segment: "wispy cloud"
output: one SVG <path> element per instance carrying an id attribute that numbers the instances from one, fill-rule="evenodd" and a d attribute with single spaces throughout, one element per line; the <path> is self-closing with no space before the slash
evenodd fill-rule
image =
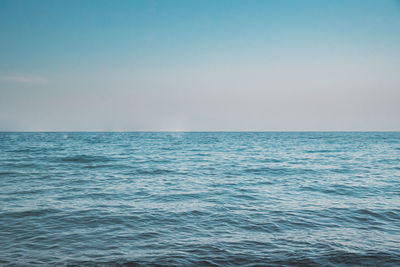
<path id="1" fill-rule="evenodd" d="M 48 80 L 46 78 L 38 76 L 22 74 L 13 74 L 11 75 L 4 75 L 0 76 L 0 81 L 3 82 L 15 83 L 30 84 L 44 84 L 48 83 Z"/>

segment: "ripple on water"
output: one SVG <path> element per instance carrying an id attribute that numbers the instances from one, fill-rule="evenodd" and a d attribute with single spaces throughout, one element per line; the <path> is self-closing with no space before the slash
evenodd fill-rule
<path id="1" fill-rule="evenodd" d="M 196 266 L 201 265 L 230 266 L 400 266 L 400 204 L 399 183 L 400 133 L 20 133 L 0 133 L 0 265 L 21 266 L 65 265 L 70 266 Z"/>

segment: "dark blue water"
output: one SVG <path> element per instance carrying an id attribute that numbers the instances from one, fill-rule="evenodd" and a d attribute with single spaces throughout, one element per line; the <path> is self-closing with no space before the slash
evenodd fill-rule
<path id="1" fill-rule="evenodd" d="M 35 266 L 49 265 L 110 266 L 160 265 L 281 266 L 400 266 L 400 133 L 0 133 L 0 265 Z"/>

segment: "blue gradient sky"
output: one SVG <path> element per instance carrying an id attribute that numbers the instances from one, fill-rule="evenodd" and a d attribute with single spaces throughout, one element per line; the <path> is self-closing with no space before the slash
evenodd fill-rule
<path id="1" fill-rule="evenodd" d="M 0 1 L 0 130 L 54 131 L 175 130 L 211 131 L 218 130 L 282 131 L 289 130 L 400 130 L 400 5 L 398 1 L 363 0 L 343 1 L 160 1 Z"/>

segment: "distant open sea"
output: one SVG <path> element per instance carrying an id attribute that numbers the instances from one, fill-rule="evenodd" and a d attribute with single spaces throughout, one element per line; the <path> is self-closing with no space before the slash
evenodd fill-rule
<path id="1" fill-rule="evenodd" d="M 0 136 L 0 266 L 126 266 L 147 265 L 197 266 L 201 265 L 238 266 L 400 266 L 400 132 L 280 132 L 130 133 L 20 133 L 2 132 Z"/>

